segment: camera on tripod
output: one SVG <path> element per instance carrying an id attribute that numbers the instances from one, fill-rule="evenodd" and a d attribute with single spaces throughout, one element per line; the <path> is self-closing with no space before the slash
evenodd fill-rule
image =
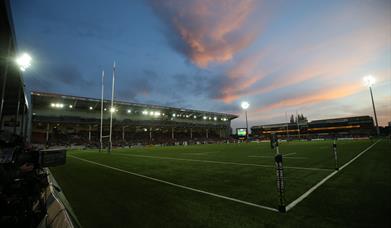
<path id="1" fill-rule="evenodd" d="M 36 227 L 46 215 L 46 193 L 49 185 L 48 178 L 48 171 L 44 168 L 51 167 L 65 164 L 66 160 L 66 149 L 49 149 L 35 148 L 25 144 L 22 137 L 5 132 L 1 132 L 0 135 L 0 227 Z"/>

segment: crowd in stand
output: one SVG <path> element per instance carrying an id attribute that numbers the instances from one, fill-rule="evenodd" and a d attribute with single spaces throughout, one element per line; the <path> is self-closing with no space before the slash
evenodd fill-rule
<path id="1" fill-rule="evenodd" d="M 211 133 L 207 138 L 200 134 L 195 134 L 191 137 L 185 133 L 176 133 L 173 139 L 171 135 L 165 134 L 155 134 L 151 137 L 147 134 L 139 133 L 131 135 L 130 133 L 127 137 L 122 138 L 122 135 L 112 135 L 112 143 L 113 147 L 130 147 L 150 145 L 168 146 L 175 145 L 209 144 L 216 143 L 233 143 L 238 141 L 232 137 L 221 137 L 218 135 Z M 97 135 L 92 135 L 84 134 L 79 132 L 78 134 L 62 134 L 60 133 L 52 134 L 48 137 L 48 141 L 45 139 L 41 139 L 40 142 L 34 142 L 40 144 L 44 144 L 48 147 L 52 147 L 65 146 L 63 147 L 81 146 L 91 148 L 100 148 L 100 137 Z M 108 136 L 103 139 L 103 146 L 107 147 L 109 143 Z"/>

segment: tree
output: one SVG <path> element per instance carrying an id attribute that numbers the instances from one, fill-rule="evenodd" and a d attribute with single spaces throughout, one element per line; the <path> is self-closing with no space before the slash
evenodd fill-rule
<path id="1" fill-rule="evenodd" d="M 308 122 L 307 116 L 306 118 L 303 114 L 299 114 L 296 116 L 292 114 L 290 117 L 290 123 L 297 123 Z"/>
<path id="2" fill-rule="evenodd" d="M 290 116 L 290 123 L 295 123 L 295 118 L 293 114 Z"/>
<path id="3" fill-rule="evenodd" d="M 299 114 L 297 117 L 297 121 L 300 122 L 308 122 L 307 117 L 306 118 L 303 114 Z"/>

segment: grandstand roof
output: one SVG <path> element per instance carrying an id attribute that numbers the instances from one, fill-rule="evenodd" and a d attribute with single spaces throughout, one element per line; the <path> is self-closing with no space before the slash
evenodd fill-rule
<path id="1" fill-rule="evenodd" d="M 41 105 L 46 105 L 52 102 L 58 102 L 61 100 L 70 100 L 84 102 L 79 106 L 84 106 L 85 104 L 98 103 L 100 104 L 101 100 L 100 99 L 84 97 L 68 95 L 53 93 L 34 91 L 32 91 L 31 94 L 34 99 L 34 106 Z M 157 109 L 164 110 L 173 110 L 178 112 L 187 113 L 200 113 L 208 115 L 212 115 L 223 116 L 227 117 L 229 121 L 236 118 L 239 116 L 232 114 L 218 112 L 214 112 L 198 110 L 193 109 L 179 108 L 167 106 L 154 105 L 137 103 L 122 101 L 115 100 L 114 103 L 115 106 L 121 105 L 122 106 L 129 106 L 141 108 Z M 103 104 L 110 104 L 110 100 L 105 99 Z"/>
<path id="2" fill-rule="evenodd" d="M 219 127 L 229 127 L 231 120 L 239 116 L 230 114 L 189 109 L 127 102 L 123 101 L 114 101 L 114 118 L 116 122 L 126 124 L 133 123 L 133 125 L 175 126 Z M 33 121 L 44 122 L 80 123 L 84 124 L 100 122 L 101 100 L 99 99 L 82 97 L 35 91 L 31 93 Z M 103 108 L 104 106 L 103 119 L 110 118 L 111 100 L 104 100 Z"/>

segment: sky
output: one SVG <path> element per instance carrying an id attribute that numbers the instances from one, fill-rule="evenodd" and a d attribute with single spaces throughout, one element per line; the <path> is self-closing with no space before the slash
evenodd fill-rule
<path id="1" fill-rule="evenodd" d="M 262 124 L 285 122 L 291 114 L 302 113 L 310 120 L 361 115 L 373 115 L 369 91 L 363 82 L 363 76 L 372 75 L 377 79 L 372 88 L 380 126 L 387 125 L 391 118 L 391 1 L 386 0 L 274 1 L 248 0 L 118 0 L 114 1 L 96 0 L 71 0 L 63 1 L 41 0 L 12 0 L 11 4 L 18 48 L 19 52 L 28 52 L 33 58 L 32 66 L 23 75 L 28 90 L 61 93 L 70 95 L 100 98 L 101 72 L 105 71 L 106 98 L 110 97 L 112 66 L 116 61 L 116 98 L 125 101 L 230 113 L 240 115 L 232 124 L 233 128 L 246 126 L 243 110 L 239 107 L 242 101 L 249 101 L 248 117 L 250 126 Z"/>

